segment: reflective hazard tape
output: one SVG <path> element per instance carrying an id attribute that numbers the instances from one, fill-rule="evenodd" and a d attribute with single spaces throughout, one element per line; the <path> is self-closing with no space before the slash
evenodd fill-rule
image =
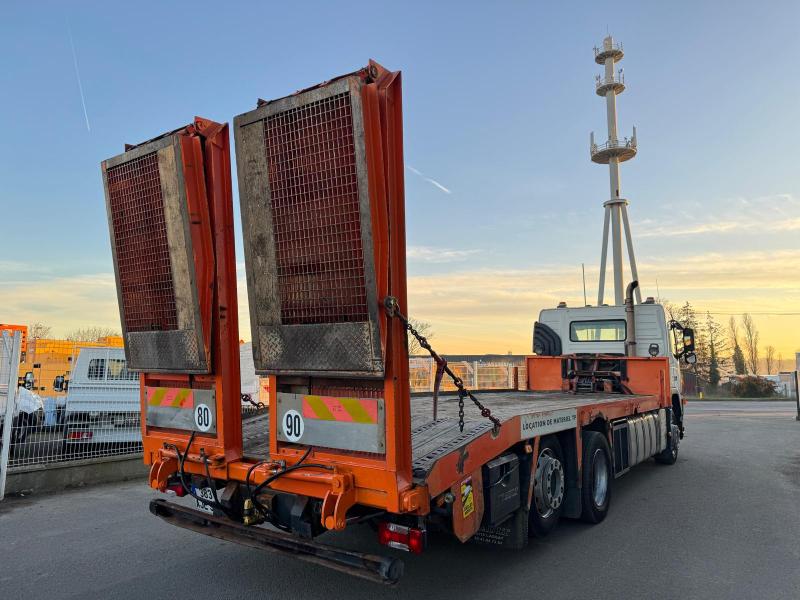
<path id="1" fill-rule="evenodd" d="M 145 393 L 148 406 L 170 407 L 181 409 L 192 409 L 194 404 L 194 395 L 192 389 L 180 388 L 152 387 L 145 387 Z"/>
<path id="2" fill-rule="evenodd" d="M 378 424 L 378 401 L 374 399 L 347 398 L 315 395 L 304 395 L 302 399 L 302 413 L 304 418 L 322 420 L 369 424 Z"/>

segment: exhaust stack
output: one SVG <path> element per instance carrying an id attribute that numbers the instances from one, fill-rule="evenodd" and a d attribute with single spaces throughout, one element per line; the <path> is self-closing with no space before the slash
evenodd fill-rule
<path id="1" fill-rule="evenodd" d="M 639 285 L 637 280 L 633 280 L 628 284 L 624 301 L 626 320 L 626 335 L 625 350 L 626 356 L 636 356 L 636 342 L 635 319 L 633 294 Z"/>

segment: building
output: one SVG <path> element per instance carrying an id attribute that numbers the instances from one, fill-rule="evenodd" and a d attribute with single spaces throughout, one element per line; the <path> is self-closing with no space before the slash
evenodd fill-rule
<path id="1" fill-rule="evenodd" d="M 26 325 L 8 324 L 0 323 L 0 332 L 4 331 L 8 331 L 12 334 L 17 331 L 21 332 L 21 360 L 24 360 L 27 353 L 28 331 L 28 327 Z"/>
<path id="2" fill-rule="evenodd" d="M 20 362 L 19 376 L 25 385 L 40 395 L 51 396 L 65 395 L 65 390 L 59 388 L 55 384 L 57 378 L 63 377 L 67 382 L 70 378 L 72 367 L 82 347 L 123 347 L 123 338 L 119 336 L 107 336 L 91 342 L 40 338 L 29 340 L 24 360 Z"/>

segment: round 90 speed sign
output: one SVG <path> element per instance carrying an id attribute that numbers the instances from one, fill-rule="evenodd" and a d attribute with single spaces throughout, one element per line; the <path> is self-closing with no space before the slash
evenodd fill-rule
<path id="1" fill-rule="evenodd" d="M 302 415 L 296 410 L 292 409 L 285 412 L 281 421 L 282 429 L 283 434 L 288 441 L 292 442 L 296 442 L 300 440 L 304 431 L 304 421 Z"/>

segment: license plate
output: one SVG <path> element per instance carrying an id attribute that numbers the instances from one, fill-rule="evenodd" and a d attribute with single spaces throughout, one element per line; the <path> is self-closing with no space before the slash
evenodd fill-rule
<path id="1" fill-rule="evenodd" d="M 203 487 L 201 488 L 195 487 L 194 490 L 197 495 L 212 504 L 207 504 L 199 500 L 195 499 L 196 505 L 198 509 L 210 514 L 214 514 L 213 501 L 214 501 L 212 491 L 210 487 Z"/>

